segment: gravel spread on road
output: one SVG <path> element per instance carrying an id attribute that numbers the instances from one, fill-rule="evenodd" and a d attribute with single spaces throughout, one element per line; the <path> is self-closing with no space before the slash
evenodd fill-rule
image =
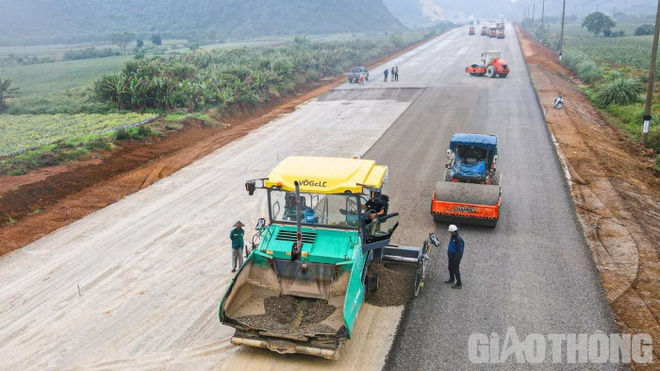
<path id="1" fill-rule="evenodd" d="M 378 290 L 367 292 L 366 302 L 373 305 L 383 307 L 404 305 L 411 300 L 414 294 L 414 284 L 416 272 L 416 266 L 412 265 L 388 263 L 381 264 L 377 263 L 372 263 L 369 267 L 371 274 L 378 274 Z"/>
<path id="2" fill-rule="evenodd" d="M 264 300 L 265 314 L 245 316 L 236 319 L 251 327 L 256 328 L 283 335 L 297 335 L 323 333 L 332 333 L 337 332 L 332 328 L 320 322 L 332 315 L 337 308 L 329 304 L 325 300 L 303 298 L 290 296 L 269 297 Z"/>

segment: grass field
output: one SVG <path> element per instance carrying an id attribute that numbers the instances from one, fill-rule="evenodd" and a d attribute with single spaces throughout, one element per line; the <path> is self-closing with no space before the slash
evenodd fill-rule
<path id="1" fill-rule="evenodd" d="M 641 69 L 648 69 L 649 67 L 653 38 L 651 35 L 645 36 L 633 36 L 636 28 L 648 22 L 640 22 L 636 23 L 618 23 L 612 31 L 624 30 L 627 36 L 614 38 L 608 38 L 601 36 L 595 37 L 578 23 L 568 24 L 565 27 L 564 55 L 577 51 L 585 53 L 592 59 L 597 62 L 621 66 L 626 66 Z M 551 32 L 558 34 L 560 30 L 559 24 L 550 26 Z"/>
<path id="2" fill-rule="evenodd" d="M 18 97 L 8 100 L 8 114 L 62 113 L 99 112 L 104 111 L 104 106 L 90 100 L 89 93 L 94 81 L 104 74 L 118 72 L 126 61 L 130 60 L 132 56 L 119 56 L 115 57 L 71 61 L 62 61 L 50 63 L 30 65 L 24 65 L 0 68 L 0 77 L 11 79 L 12 86 L 20 88 Z"/>
<path id="3" fill-rule="evenodd" d="M 68 115 L 64 114 L 48 115 L 0 115 L 0 157 L 14 154 L 22 151 L 47 145 L 55 142 L 72 138 L 101 134 L 137 123 L 154 117 L 154 115 L 134 113 L 118 114 L 82 114 Z"/>

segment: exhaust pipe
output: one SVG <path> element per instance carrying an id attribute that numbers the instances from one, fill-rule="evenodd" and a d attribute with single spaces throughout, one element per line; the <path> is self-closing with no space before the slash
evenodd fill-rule
<path id="1" fill-rule="evenodd" d="M 298 181 L 294 181 L 295 191 L 296 214 L 297 228 L 296 241 L 296 245 L 294 246 L 294 250 L 292 254 L 292 259 L 295 259 L 295 257 L 298 257 L 301 252 L 302 246 L 302 211 L 300 205 L 301 205 L 300 198 L 300 189 Z"/>

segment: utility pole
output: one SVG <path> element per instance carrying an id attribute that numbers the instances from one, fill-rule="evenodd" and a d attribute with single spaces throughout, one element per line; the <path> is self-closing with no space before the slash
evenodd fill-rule
<path id="1" fill-rule="evenodd" d="M 627 0 L 625 0 L 624 3 L 624 15 L 627 15 Z"/>
<path id="2" fill-rule="evenodd" d="M 563 38 L 564 30 L 565 16 L 566 0 L 563 0 L 562 23 L 561 21 L 561 31 L 559 45 L 559 60 L 561 63 L 562 58 L 563 48 Z"/>
<path id="3" fill-rule="evenodd" d="M 655 71 L 660 27 L 660 0 L 658 2 L 656 13 L 655 29 L 653 43 L 651 61 L 649 69 L 649 77 L 647 91 L 646 102 L 645 106 L 643 130 L 641 138 L 641 144 L 646 146 L 651 118 L 651 111 L 654 88 Z"/>
<path id="4" fill-rule="evenodd" d="M 530 16 L 530 9 L 528 4 L 527 9 L 527 14 L 526 19 L 529 20 Z"/>
<path id="5" fill-rule="evenodd" d="M 541 27 L 543 27 L 544 23 L 544 8 L 545 0 L 542 0 L 542 14 L 541 23 Z"/>
<path id="6" fill-rule="evenodd" d="M 535 18 L 535 2 L 533 5 L 532 17 L 532 21 L 534 24 Z"/>

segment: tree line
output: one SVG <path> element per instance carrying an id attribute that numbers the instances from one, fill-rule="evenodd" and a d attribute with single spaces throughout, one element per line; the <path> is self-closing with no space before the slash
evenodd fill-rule
<path id="1" fill-rule="evenodd" d="M 360 40 L 329 42 L 313 42 L 304 37 L 297 37 L 282 47 L 244 48 L 225 50 L 198 50 L 185 55 L 145 58 L 128 62 L 120 73 L 105 75 L 94 84 L 97 100 L 114 104 L 118 109 L 135 110 L 194 111 L 212 107 L 223 109 L 239 106 L 256 105 L 295 90 L 300 84 L 338 73 L 354 65 L 360 65 L 392 52 L 409 44 L 414 40 L 403 41 L 397 37 L 394 44 L 390 43 Z"/>

